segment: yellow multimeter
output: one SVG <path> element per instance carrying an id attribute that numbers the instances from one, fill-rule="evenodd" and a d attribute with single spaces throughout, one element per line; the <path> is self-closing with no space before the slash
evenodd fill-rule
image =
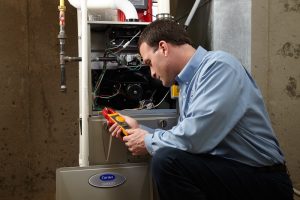
<path id="1" fill-rule="evenodd" d="M 106 106 L 102 111 L 102 115 L 107 119 L 108 123 L 110 126 L 115 123 L 117 123 L 121 128 L 121 132 L 122 130 L 123 135 L 128 136 L 128 132 L 127 134 L 126 129 L 129 129 L 130 127 L 126 122 L 124 118 L 117 112 L 114 110 L 110 108 L 106 108 Z"/>

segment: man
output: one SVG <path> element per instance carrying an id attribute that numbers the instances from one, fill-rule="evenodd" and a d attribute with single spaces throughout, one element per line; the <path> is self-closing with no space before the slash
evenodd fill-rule
<path id="1" fill-rule="evenodd" d="M 139 39 L 139 49 L 145 63 L 150 67 L 152 77 L 161 80 L 163 85 L 168 87 L 176 81 L 180 86 L 179 108 L 180 114 L 177 125 L 167 131 L 159 129 L 154 130 L 139 124 L 132 118 L 124 115 L 126 122 L 133 128 L 128 130 L 129 135 L 122 138 L 126 145 L 133 155 L 140 155 L 149 153 L 153 156 L 151 164 L 152 175 L 157 186 L 159 194 L 161 200 L 188 199 L 208 199 L 220 200 L 224 199 L 237 200 L 250 199 L 254 200 L 265 199 L 279 199 L 283 200 L 293 199 L 292 185 L 284 165 L 285 161 L 275 136 L 260 92 L 251 76 L 236 58 L 224 52 L 219 51 L 209 52 L 200 47 L 196 49 L 192 47 L 191 42 L 183 28 L 172 20 L 157 20 L 145 28 Z M 109 130 L 113 136 L 120 138 L 120 128 L 115 123 Z"/>

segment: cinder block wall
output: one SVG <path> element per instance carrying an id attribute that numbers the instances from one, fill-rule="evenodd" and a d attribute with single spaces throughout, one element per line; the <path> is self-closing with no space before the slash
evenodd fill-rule
<path id="1" fill-rule="evenodd" d="M 60 1 L 24 0 L 2 0 L 0 7 L 0 131 L 0 200 L 55 200 L 55 169 L 64 166 L 78 166 L 78 69 L 77 64 L 67 64 L 67 82 L 68 92 L 64 94 L 59 92 L 59 85 L 60 71 L 58 63 L 58 12 L 57 7 Z M 298 21 L 300 14 L 300 0 L 253 0 L 252 37 L 252 72 L 263 91 L 273 124 L 286 157 L 292 179 L 296 187 L 300 188 L 300 134 L 300 127 L 299 123 L 300 115 L 300 91 L 299 87 L 300 77 L 300 62 L 299 58 L 300 36 L 300 25 Z M 67 9 L 66 18 L 67 45 L 66 51 L 68 55 L 77 55 L 77 39 L 76 10 L 70 6 L 66 0 Z"/>

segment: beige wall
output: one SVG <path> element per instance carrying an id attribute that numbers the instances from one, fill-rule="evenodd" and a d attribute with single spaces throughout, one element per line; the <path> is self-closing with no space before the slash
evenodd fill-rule
<path id="1" fill-rule="evenodd" d="M 67 82 L 68 92 L 64 94 L 59 92 L 59 80 L 60 74 L 58 62 L 58 42 L 56 38 L 58 33 L 58 1 L 26 0 L 2 0 L 0 7 L 0 145 L 0 200 L 39 200 L 55 200 L 55 169 L 64 166 L 78 166 L 78 69 L 76 64 L 67 64 Z M 300 188 L 300 122 L 300 60 L 299 56 L 300 46 L 300 0 L 253 0 L 252 37 L 252 72 L 263 91 L 273 124 L 286 157 L 288 166 L 295 186 Z M 66 24 L 67 40 L 67 47 L 66 51 L 68 55 L 77 55 L 77 40 L 76 11 L 67 4 Z"/>
<path id="2" fill-rule="evenodd" d="M 57 39 L 58 31 L 58 12 L 57 8 L 59 1 L 2 0 L 0 4 L 0 108 L 0 200 L 24 199 L 29 200 L 51 200 L 55 199 L 55 169 L 64 166 L 76 166 L 78 162 L 78 70 L 77 65 L 67 65 L 68 94 L 59 93 L 59 84 L 60 72 L 58 62 L 58 43 Z M 73 56 L 77 54 L 77 33 L 75 9 L 68 7 L 67 18 L 68 47 L 66 51 Z"/>
<path id="3" fill-rule="evenodd" d="M 300 187 L 300 96 L 300 25 L 299 21 L 300 17 L 300 0 L 253 0 L 252 15 L 252 72 L 256 80 L 262 89 L 269 112 L 272 123 L 286 158 L 288 168 L 294 185 L 298 190 Z"/>

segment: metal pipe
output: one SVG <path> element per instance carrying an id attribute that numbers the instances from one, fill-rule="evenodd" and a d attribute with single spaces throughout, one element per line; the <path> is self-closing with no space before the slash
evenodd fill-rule
<path id="1" fill-rule="evenodd" d="M 89 73 L 88 64 L 88 41 L 87 35 L 88 33 L 87 28 L 88 30 L 87 21 L 87 0 L 81 0 L 81 42 L 82 54 L 81 71 L 82 75 L 81 84 L 82 93 L 81 98 L 82 98 L 81 102 L 82 114 L 81 112 L 82 127 L 80 137 L 79 162 L 79 166 L 84 167 L 90 166 L 89 165 L 89 138 L 88 131 L 89 109 L 89 104 L 88 81 L 88 71 Z"/>
<path id="2" fill-rule="evenodd" d="M 92 57 L 91 62 L 112 61 L 119 61 L 117 57 L 95 57 L 97 58 L 93 58 Z M 64 59 L 65 62 L 78 62 L 82 61 L 82 58 L 80 57 L 73 57 L 65 56 Z"/>
<path id="3" fill-rule="evenodd" d="M 186 21 L 184 25 L 185 29 L 186 31 L 188 27 L 197 9 L 201 1 L 202 0 L 196 0 L 192 8 Z"/>
<path id="4" fill-rule="evenodd" d="M 65 56 L 64 58 L 65 62 L 80 62 L 82 60 L 81 57 L 73 57 Z"/>
<path id="5" fill-rule="evenodd" d="M 66 8 L 64 4 L 64 0 L 60 0 L 60 5 L 58 6 L 59 14 L 59 20 L 60 30 L 58 36 L 60 47 L 60 64 L 61 74 L 60 89 L 62 92 L 66 92 L 66 77 L 65 64 L 64 53 L 65 55 L 64 49 L 66 37 L 65 30 L 65 12 Z"/>

